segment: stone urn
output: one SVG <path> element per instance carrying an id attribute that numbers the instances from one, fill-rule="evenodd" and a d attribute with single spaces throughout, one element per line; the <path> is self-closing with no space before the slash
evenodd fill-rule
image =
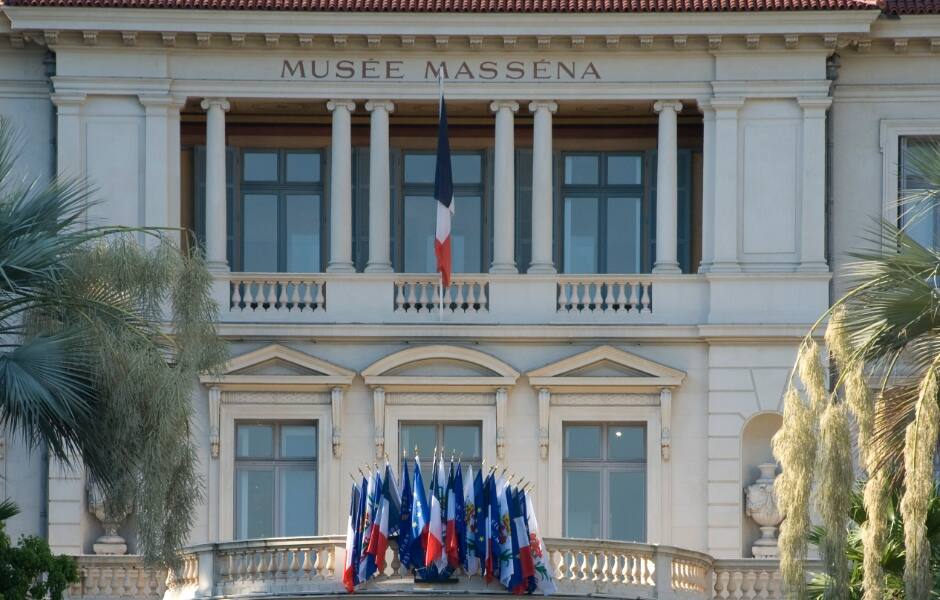
<path id="1" fill-rule="evenodd" d="M 777 529 L 782 521 L 782 517 L 777 507 L 774 487 L 777 463 L 764 463 L 759 465 L 760 477 L 752 484 L 745 488 L 746 504 L 746 515 L 752 519 L 760 528 L 762 535 L 752 546 L 752 553 L 755 558 L 777 558 L 779 554 L 777 543 Z"/>
<path id="2" fill-rule="evenodd" d="M 114 503 L 108 501 L 98 484 L 90 483 L 87 490 L 88 496 L 88 509 L 98 520 L 103 526 L 105 533 L 97 539 L 93 545 L 94 552 L 98 555 L 123 555 L 127 553 L 127 545 L 125 539 L 118 534 L 118 530 L 123 524 L 131 512 L 129 508 L 117 508 Z"/>

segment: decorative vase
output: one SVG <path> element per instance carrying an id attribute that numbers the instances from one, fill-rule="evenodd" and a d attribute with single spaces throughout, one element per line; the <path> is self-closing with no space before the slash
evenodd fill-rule
<path id="1" fill-rule="evenodd" d="M 97 539 L 93 545 L 94 552 L 98 555 L 123 555 L 127 553 L 127 543 L 117 532 L 129 515 L 130 511 L 126 509 L 117 510 L 107 501 L 103 492 L 98 484 L 90 483 L 87 490 L 89 511 L 97 518 L 106 532 Z"/>
<path id="2" fill-rule="evenodd" d="M 752 553 L 755 558 L 777 558 L 779 554 L 777 543 L 777 528 L 783 519 L 777 507 L 774 486 L 777 467 L 776 463 L 764 463 L 759 465 L 760 477 L 752 484 L 745 488 L 746 502 L 746 513 L 760 528 L 762 535 L 752 546 Z"/>

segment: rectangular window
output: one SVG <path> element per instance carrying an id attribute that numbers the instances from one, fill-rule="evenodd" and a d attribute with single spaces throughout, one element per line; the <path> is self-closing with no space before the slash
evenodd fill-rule
<path id="1" fill-rule="evenodd" d="M 235 531 L 237 539 L 315 535 L 317 528 L 317 424 L 308 422 L 237 422 L 236 427 L 235 478 Z"/>
<path id="2" fill-rule="evenodd" d="M 463 465 L 471 465 L 476 471 L 480 468 L 482 461 L 482 445 L 481 424 L 477 422 L 411 422 L 399 424 L 399 446 L 409 456 L 413 456 L 416 450 L 422 461 L 423 474 L 427 484 L 429 480 L 428 470 L 435 448 L 439 452 L 443 449 L 445 459 L 449 459 L 451 455 L 460 459 Z"/>
<path id="3" fill-rule="evenodd" d="M 940 136 L 901 136 L 898 140 L 898 176 L 899 224 L 909 236 L 922 245 L 929 248 L 940 248 L 940 208 L 934 200 L 927 200 L 923 195 L 934 187 L 922 178 L 918 172 L 917 165 L 923 153 L 930 153 L 940 141 Z"/>
<path id="4" fill-rule="evenodd" d="M 408 151 L 403 153 L 403 189 L 400 213 L 402 230 L 401 271 L 411 273 L 431 273 L 436 271 L 436 260 L 434 250 L 436 227 L 437 201 L 433 198 L 436 158 L 433 152 Z M 484 203 L 485 193 L 483 152 L 454 152 L 452 158 L 455 211 L 451 232 L 453 273 L 479 273 L 484 271 Z"/>
<path id="5" fill-rule="evenodd" d="M 564 431 L 563 477 L 564 509 L 564 536 L 569 537 L 644 542 L 646 538 L 646 428 L 641 424 L 582 424 L 565 424 Z"/>
<path id="6" fill-rule="evenodd" d="M 561 218 L 562 222 L 562 268 L 565 273 L 641 273 L 644 266 L 642 247 L 644 236 L 643 221 L 643 209 L 645 194 L 643 182 L 643 155 L 639 153 L 579 153 L 562 154 Z"/>

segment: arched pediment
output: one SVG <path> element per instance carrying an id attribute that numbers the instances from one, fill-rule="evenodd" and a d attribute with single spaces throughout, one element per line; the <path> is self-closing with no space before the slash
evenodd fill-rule
<path id="1" fill-rule="evenodd" d="M 203 375 L 199 380 L 204 384 L 216 386 L 224 390 L 239 391 L 274 390 L 287 391 L 324 391 L 333 387 L 345 387 L 350 385 L 355 374 L 354 372 L 309 354 L 278 344 L 272 344 L 230 359 L 223 368 L 220 376 Z"/>
<path id="2" fill-rule="evenodd" d="M 605 345 L 563 359 L 527 373 L 531 385 L 538 388 L 544 388 L 559 392 L 583 391 L 604 392 L 631 392 L 658 391 L 664 388 L 674 388 L 680 386 L 686 373 L 611 346 Z"/>
<path id="3" fill-rule="evenodd" d="M 424 391 L 435 389 L 454 391 L 485 391 L 514 385 L 519 376 L 518 372 L 503 361 L 481 351 L 465 347 L 446 345 L 428 345 L 405 349 L 380 359 L 362 371 L 362 375 L 367 385 L 400 391 Z"/>

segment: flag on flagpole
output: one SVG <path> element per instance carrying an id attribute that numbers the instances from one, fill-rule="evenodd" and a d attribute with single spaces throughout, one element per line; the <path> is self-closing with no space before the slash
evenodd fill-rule
<path id="1" fill-rule="evenodd" d="M 398 484 L 387 459 L 385 464 L 383 492 L 385 491 L 388 502 L 388 509 L 389 529 L 388 534 L 389 538 L 398 535 L 399 531 L 399 527 L 401 506 L 401 494 Z"/>
<path id="2" fill-rule="evenodd" d="M 510 544 L 511 560 L 513 568 L 511 576 L 506 584 L 507 590 L 516 595 L 522 594 L 524 590 L 523 580 L 523 573 L 521 565 L 518 523 L 515 503 L 514 492 L 510 485 L 504 486 L 504 493 L 509 513 L 509 522 Z"/>
<path id="3" fill-rule="evenodd" d="M 473 495 L 476 512 L 475 517 L 475 527 L 476 531 L 475 546 L 475 556 L 482 575 L 486 554 L 487 540 L 487 526 L 486 497 L 484 493 L 482 470 L 480 470 L 473 479 Z"/>
<path id="4" fill-rule="evenodd" d="M 485 486 L 485 491 L 487 502 L 486 554 L 485 558 L 486 576 L 486 582 L 490 583 L 493 579 L 500 579 L 500 527 L 499 504 L 495 477 L 491 474 L 487 479 Z"/>
<path id="5" fill-rule="evenodd" d="M 457 501 L 456 478 L 454 464 L 452 460 L 447 483 L 446 501 L 445 555 L 446 554 L 448 566 L 452 569 L 457 568 L 460 564 L 459 550 L 460 546 L 457 528 Z"/>
<path id="6" fill-rule="evenodd" d="M 522 499 L 523 490 L 515 489 L 509 494 L 510 508 L 513 524 L 514 543 L 513 548 L 515 561 L 513 566 L 519 570 L 514 576 L 515 583 L 513 593 L 520 594 L 529 591 L 530 581 L 535 575 L 534 564 L 529 545 L 529 534 L 523 508 Z"/>
<path id="7" fill-rule="evenodd" d="M 496 482 L 496 492 L 499 522 L 499 557 L 500 581 L 508 590 L 514 573 L 511 532 L 511 519 L 505 490 L 507 485 L 501 476 Z"/>
<path id="8" fill-rule="evenodd" d="M 381 485 L 381 477 L 377 471 L 369 479 L 367 503 L 365 516 L 363 526 L 362 553 L 359 564 L 359 578 L 360 582 L 367 581 L 376 571 L 375 555 L 369 553 L 372 530 L 377 516 L 379 496 Z"/>
<path id="9" fill-rule="evenodd" d="M 467 466 L 467 478 L 463 485 L 463 493 L 465 536 L 464 534 L 465 554 L 463 565 L 465 572 L 469 575 L 474 575 L 479 571 L 480 563 L 476 550 L 478 533 L 477 526 L 477 506 L 474 491 L 474 485 L 475 481 L 472 466 Z"/>
<path id="10" fill-rule="evenodd" d="M 442 500 L 446 483 L 443 470 L 443 456 L 438 461 L 436 457 L 432 472 L 432 491 L 430 501 L 430 512 L 425 560 L 425 566 L 430 567 L 434 564 L 440 572 L 447 564 L 444 552 Z"/>
<path id="11" fill-rule="evenodd" d="M 437 201 L 436 216 L 435 251 L 437 262 L 437 271 L 441 273 L 442 285 L 442 290 L 448 288 L 450 284 L 452 269 L 451 223 L 455 210 L 453 187 L 451 157 L 448 133 L 448 126 L 445 101 L 443 91 L 443 84 L 441 88 L 439 107 L 439 123 L 436 158 L 436 167 L 434 189 L 434 197 Z"/>
<path id="12" fill-rule="evenodd" d="M 387 468 L 379 495 L 378 507 L 370 538 L 369 553 L 373 558 L 376 569 L 379 573 L 383 572 L 385 567 L 385 560 L 388 544 L 392 487 L 395 483 L 390 475 L 390 469 Z"/>
<path id="13" fill-rule="evenodd" d="M 413 503 L 411 517 L 411 534 L 412 538 L 411 553 L 411 560 L 414 568 L 423 568 L 426 564 L 425 562 L 429 531 L 429 511 L 425 484 L 421 473 L 419 456 L 415 456 L 415 462 L 413 492 Z"/>
<path id="14" fill-rule="evenodd" d="M 358 536 L 358 527 L 359 491 L 357 484 L 353 483 L 351 493 L 351 497 L 349 513 L 347 525 L 346 547 L 346 554 L 343 575 L 343 581 L 345 589 L 350 593 L 353 593 L 356 583 L 356 577 L 357 561 L 354 562 L 355 556 L 356 537 Z"/>
<path id="15" fill-rule="evenodd" d="M 464 487 L 461 462 L 458 462 L 455 469 L 454 482 L 453 486 L 455 498 L 455 506 L 454 510 L 455 514 L 458 563 L 461 567 L 466 564 L 467 554 L 467 545 L 466 541 L 467 529 L 467 523 L 464 499 Z"/>
<path id="16" fill-rule="evenodd" d="M 407 461 L 402 460 L 402 476 L 400 509 L 398 533 L 399 559 L 401 563 L 407 570 L 416 567 L 412 560 L 412 547 L 413 541 L 411 523 L 412 515 L 413 495 L 409 475 Z"/>
<path id="17" fill-rule="evenodd" d="M 543 595 L 554 594 L 557 590 L 554 580 L 553 572 L 539 528 L 531 498 L 526 494 L 524 498 L 525 503 L 530 549 L 535 568 L 537 589 L 542 591 Z"/>

